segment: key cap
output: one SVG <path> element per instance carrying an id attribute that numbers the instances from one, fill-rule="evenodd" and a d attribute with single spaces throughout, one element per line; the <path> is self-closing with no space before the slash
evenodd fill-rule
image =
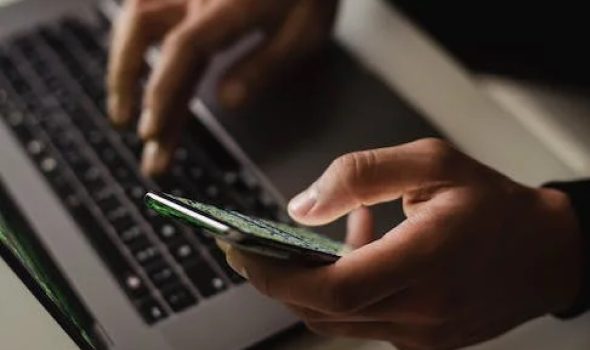
<path id="1" fill-rule="evenodd" d="M 196 303 L 196 299 L 191 295 L 189 290 L 185 287 L 181 285 L 177 285 L 166 290 L 162 292 L 164 298 L 172 309 L 176 312 L 179 312 Z"/>
<path id="2" fill-rule="evenodd" d="M 139 303 L 139 310 L 142 317 L 146 323 L 150 325 L 162 320 L 167 317 L 167 313 L 159 303 L 153 298 L 150 297 L 143 300 Z"/>
<path id="3" fill-rule="evenodd" d="M 192 281 L 195 286 L 204 297 L 209 297 L 218 293 L 226 289 L 226 285 L 222 278 L 217 275 L 205 260 L 200 260 L 193 264 L 185 267 L 185 271 L 190 280 Z"/>
<path id="4" fill-rule="evenodd" d="M 183 240 L 170 247 L 170 251 L 176 260 L 180 263 L 187 263 L 191 260 L 197 259 L 198 254 L 192 245 L 186 241 Z"/>
<path id="5" fill-rule="evenodd" d="M 39 156 L 45 149 L 45 146 L 43 142 L 37 139 L 32 139 L 27 143 L 26 148 L 29 154 L 33 157 Z"/>
<path id="6" fill-rule="evenodd" d="M 134 225 L 126 229 L 117 232 L 123 243 L 129 246 L 141 238 L 145 238 L 146 237 L 139 226 L 138 225 Z"/>
<path id="7" fill-rule="evenodd" d="M 81 176 L 81 180 L 84 185 L 90 194 L 94 194 L 104 189 L 107 185 L 105 181 L 102 176 L 102 172 L 97 168 L 91 165 Z"/>
<path id="8" fill-rule="evenodd" d="M 120 207 L 106 214 L 107 220 L 111 223 L 113 227 L 117 232 L 121 232 L 131 227 L 136 225 L 136 221 L 132 218 L 124 207 Z"/>
<path id="9" fill-rule="evenodd" d="M 166 223 L 157 228 L 157 233 L 159 238 L 163 241 L 167 243 L 169 243 L 181 237 L 177 227 L 172 224 Z"/>
<path id="10" fill-rule="evenodd" d="M 102 258 L 126 293 L 134 297 L 144 296 L 147 292 L 145 285 L 141 279 L 136 273 L 119 249 L 108 236 L 90 210 L 85 206 L 78 206 L 75 210 L 71 210 L 72 216 L 76 221 L 82 233 L 86 236 Z"/>
<path id="11" fill-rule="evenodd" d="M 148 274 L 152 282 L 159 288 L 164 286 L 170 284 L 178 283 L 179 279 L 173 269 L 162 259 L 161 259 L 151 265 L 148 269 Z"/>
<path id="12" fill-rule="evenodd" d="M 151 263 L 156 259 L 160 258 L 161 255 L 157 247 L 150 244 L 149 245 L 134 249 L 133 254 L 137 262 L 141 265 L 145 267 Z"/>
<path id="13" fill-rule="evenodd" d="M 123 277 L 124 285 L 126 290 L 128 294 L 136 298 L 142 297 L 148 294 L 148 290 L 143 281 L 137 274 L 132 272 L 127 272 Z"/>
<path id="14" fill-rule="evenodd" d="M 102 195 L 100 195 L 96 196 L 98 197 L 96 203 L 103 213 L 108 213 L 112 212 L 122 206 L 122 205 L 118 198 L 113 194 L 109 192 L 106 193 Z"/>

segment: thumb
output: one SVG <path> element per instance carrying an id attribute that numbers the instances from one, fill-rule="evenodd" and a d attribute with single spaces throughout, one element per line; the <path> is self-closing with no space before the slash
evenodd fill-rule
<path id="1" fill-rule="evenodd" d="M 453 155 L 458 153 L 444 142 L 436 139 L 425 139 L 398 146 L 358 152 L 347 154 L 336 159 L 327 169 L 320 178 L 307 189 L 292 199 L 288 207 L 289 214 L 297 221 L 306 225 L 322 225 L 333 221 L 359 207 L 372 205 L 398 199 L 406 193 L 422 188 L 436 181 L 442 181 L 447 179 L 449 174 L 453 173 L 448 165 Z"/>

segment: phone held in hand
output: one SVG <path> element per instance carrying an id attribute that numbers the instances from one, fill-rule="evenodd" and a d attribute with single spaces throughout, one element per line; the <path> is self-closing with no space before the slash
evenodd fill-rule
<path id="1" fill-rule="evenodd" d="M 145 197 L 146 205 L 161 215 L 178 220 L 190 225 L 199 227 L 214 237 L 224 241 L 240 249 L 250 252 L 275 258 L 298 261 L 303 263 L 320 264 L 328 264 L 337 260 L 350 250 L 345 244 L 302 228 L 295 227 L 285 224 L 248 216 L 232 210 L 225 210 L 209 205 L 163 193 L 148 193 Z"/>

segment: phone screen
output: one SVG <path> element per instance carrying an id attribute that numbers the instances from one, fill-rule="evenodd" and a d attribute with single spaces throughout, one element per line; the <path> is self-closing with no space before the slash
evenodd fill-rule
<path id="1" fill-rule="evenodd" d="M 299 248 L 338 257 L 342 256 L 349 250 L 345 244 L 336 241 L 303 228 L 295 227 L 285 224 L 259 218 L 251 217 L 235 211 L 221 209 L 214 206 L 179 197 L 168 195 L 164 196 L 194 210 L 198 213 L 237 230 L 245 235 L 259 240 L 275 242 L 285 245 Z M 186 216 L 186 214 L 179 212 L 165 205 L 162 208 L 162 202 L 158 201 L 154 202 L 148 195 L 147 199 L 148 205 L 158 212 L 167 216 Z M 198 222 L 194 217 L 185 218 L 185 220 L 193 223 Z M 204 224 L 205 229 L 211 226 Z M 169 212 L 173 210 L 174 213 Z"/>

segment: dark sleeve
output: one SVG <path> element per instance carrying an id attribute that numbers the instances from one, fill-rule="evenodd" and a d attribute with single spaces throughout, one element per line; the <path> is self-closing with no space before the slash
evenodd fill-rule
<path id="1" fill-rule="evenodd" d="M 561 191 L 565 193 L 569 196 L 580 224 L 580 226 L 583 236 L 583 256 L 584 266 L 583 268 L 584 278 L 580 292 L 573 306 L 568 310 L 555 316 L 565 319 L 572 318 L 582 314 L 590 309 L 590 180 L 585 181 L 571 182 L 556 182 L 545 185 L 545 187 L 553 188 Z"/>

